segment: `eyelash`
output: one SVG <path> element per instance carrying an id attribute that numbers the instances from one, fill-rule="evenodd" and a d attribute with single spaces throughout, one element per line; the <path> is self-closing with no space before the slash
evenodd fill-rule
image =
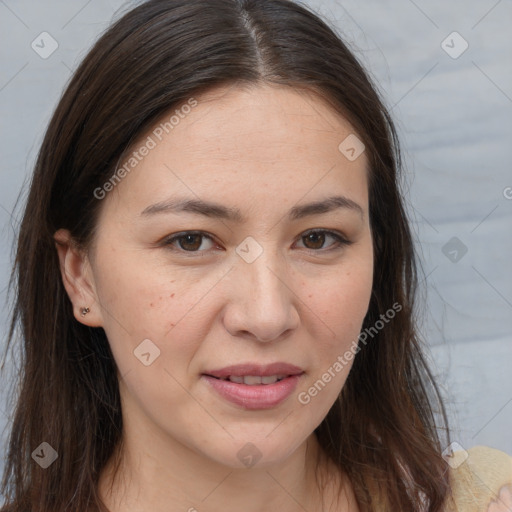
<path id="1" fill-rule="evenodd" d="M 330 236 L 336 241 L 330 249 L 305 249 L 310 253 L 316 253 L 314 254 L 329 252 L 342 249 L 345 246 L 350 246 L 353 242 L 347 239 L 339 233 L 334 231 L 322 229 L 313 229 L 305 232 L 299 239 L 311 234 L 322 234 Z M 184 238 L 188 235 L 197 235 L 210 240 L 215 243 L 214 237 L 202 231 L 186 231 L 170 236 L 163 241 L 163 245 L 170 248 L 170 250 L 186 254 L 188 253 L 195 256 L 205 256 L 205 254 L 200 254 L 208 252 L 208 250 L 198 251 L 200 250 L 192 251 L 188 251 L 181 249 L 171 248 L 172 244 L 177 241 Z"/>

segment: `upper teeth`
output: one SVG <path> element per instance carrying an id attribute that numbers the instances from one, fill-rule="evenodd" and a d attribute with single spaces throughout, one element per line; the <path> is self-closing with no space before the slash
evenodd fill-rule
<path id="1" fill-rule="evenodd" d="M 240 384 L 253 385 L 268 384 L 272 384 L 288 376 L 286 375 L 276 375 L 272 376 L 230 376 L 226 379 Z"/>

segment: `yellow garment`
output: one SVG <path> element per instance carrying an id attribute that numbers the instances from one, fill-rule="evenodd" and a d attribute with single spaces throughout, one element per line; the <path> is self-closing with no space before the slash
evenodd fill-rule
<path id="1" fill-rule="evenodd" d="M 453 501 L 449 501 L 446 512 L 512 512 L 512 457 L 501 451 L 483 446 L 477 446 L 465 451 L 456 451 L 449 460 Z"/>

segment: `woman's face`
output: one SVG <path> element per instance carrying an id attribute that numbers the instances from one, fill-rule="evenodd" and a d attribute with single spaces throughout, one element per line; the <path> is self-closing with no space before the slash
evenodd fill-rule
<path id="1" fill-rule="evenodd" d="M 371 294 L 373 261 L 368 206 L 366 155 L 361 153 L 350 125 L 316 97 L 282 87 L 261 86 L 253 89 L 221 88 L 190 100 L 188 106 L 169 113 L 136 143 L 115 187 L 106 194 L 90 259 L 90 281 L 94 300 L 85 301 L 92 311 L 81 322 L 104 327 L 119 369 L 125 429 L 144 433 L 146 450 L 173 445 L 231 467 L 269 465 L 285 459 L 302 445 L 327 414 L 345 382 Z"/>

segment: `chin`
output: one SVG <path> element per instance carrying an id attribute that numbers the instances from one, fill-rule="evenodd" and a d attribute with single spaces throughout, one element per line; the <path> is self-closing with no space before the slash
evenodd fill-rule
<path id="1" fill-rule="evenodd" d="M 305 440 L 293 440 L 288 437 L 266 434 L 262 435 L 260 427 L 258 434 L 251 438 L 250 435 L 238 436 L 223 443 L 213 442 L 209 446 L 215 446 L 214 450 L 208 450 L 208 453 L 203 452 L 206 456 L 227 467 L 235 469 L 261 469 L 268 468 L 283 462 L 292 455 Z"/>

